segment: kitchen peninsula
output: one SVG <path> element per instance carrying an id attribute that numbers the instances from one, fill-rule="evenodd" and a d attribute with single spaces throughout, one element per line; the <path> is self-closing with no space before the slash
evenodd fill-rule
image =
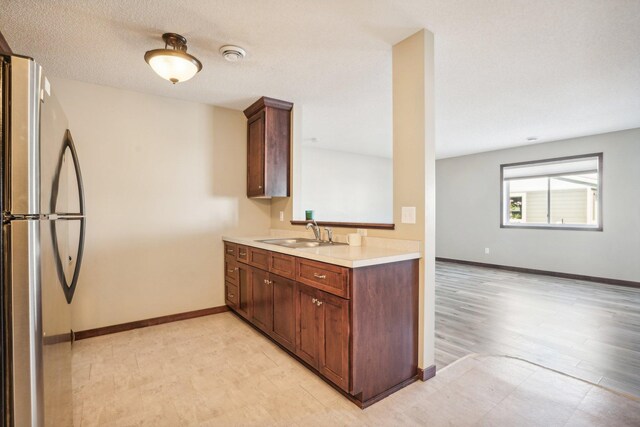
<path id="1" fill-rule="evenodd" d="M 375 245 L 356 247 L 344 245 L 332 245 L 313 248 L 295 249 L 262 242 L 267 238 L 224 237 L 225 297 L 227 305 L 237 314 L 275 342 L 363 409 L 417 379 L 418 333 L 418 260 L 421 256 L 419 250 L 401 250 Z"/>

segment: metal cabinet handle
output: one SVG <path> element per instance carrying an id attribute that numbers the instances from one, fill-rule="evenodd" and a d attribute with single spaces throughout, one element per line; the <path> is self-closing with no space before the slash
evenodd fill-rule
<path id="1" fill-rule="evenodd" d="M 316 304 L 318 307 L 322 305 L 324 303 L 321 301 L 317 300 Z"/>
<path id="2" fill-rule="evenodd" d="M 312 298 L 312 303 L 314 303 L 315 304 L 318 300 L 316 298 Z"/>
<path id="3" fill-rule="evenodd" d="M 263 282 L 268 285 L 271 284 L 273 284 L 273 282 L 267 279 L 264 279 Z"/>
<path id="4" fill-rule="evenodd" d="M 325 279 L 326 277 L 326 275 L 322 274 L 324 275 L 317 274 L 319 273 L 314 273 L 313 276 L 318 279 Z"/>
<path id="5" fill-rule="evenodd" d="M 246 252 L 239 252 L 239 255 L 242 256 L 246 256 Z"/>
<path id="6" fill-rule="evenodd" d="M 236 270 L 233 269 L 227 269 L 228 273 L 232 273 Z"/>
<path id="7" fill-rule="evenodd" d="M 262 189 L 262 186 L 260 185 L 257 187 L 260 189 Z"/>
<path id="8" fill-rule="evenodd" d="M 233 249 L 227 249 L 227 251 L 225 252 L 229 253 L 233 253 Z"/>
<path id="9" fill-rule="evenodd" d="M 228 298 L 230 299 L 235 297 L 235 295 L 233 294 L 228 294 Z"/>

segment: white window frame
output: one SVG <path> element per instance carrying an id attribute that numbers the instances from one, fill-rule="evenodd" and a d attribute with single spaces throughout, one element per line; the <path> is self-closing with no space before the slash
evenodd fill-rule
<path id="1" fill-rule="evenodd" d="M 500 164 L 500 228 L 507 228 L 548 229 L 563 230 L 603 231 L 603 217 L 602 213 L 603 199 L 602 195 L 603 181 L 603 153 L 588 154 L 522 162 L 505 164 Z M 547 201 L 547 224 L 526 224 L 525 211 L 525 201 L 523 196 L 523 217 L 521 222 L 510 222 L 510 217 L 509 213 L 510 205 L 510 196 L 507 190 L 509 180 L 505 180 L 504 169 L 510 167 L 543 165 L 546 163 L 556 163 L 564 161 L 577 160 L 584 158 L 596 158 L 598 166 L 597 172 L 598 176 L 598 197 L 596 205 L 598 224 L 554 224 L 550 223 L 551 203 L 550 186 L 548 186 Z M 534 176 L 540 178 L 552 178 L 553 174 Z M 520 192 L 516 195 L 520 196 Z"/>

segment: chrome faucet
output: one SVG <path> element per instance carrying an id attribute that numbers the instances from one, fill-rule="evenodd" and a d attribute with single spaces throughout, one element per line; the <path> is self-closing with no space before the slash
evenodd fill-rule
<path id="1" fill-rule="evenodd" d="M 306 228 L 307 230 L 311 228 L 313 230 L 315 238 L 317 241 L 321 241 L 321 232 L 320 228 L 315 220 L 310 220 L 314 223 L 309 222 L 308 224 L 307 222 Z"/>
<path id="2" fill-rule="evenodd" d="M 324 228 L 327 234 L 327 239 L 329 243 L 333 243 L 333 231 L 331 228 L 327 227 Z"/>

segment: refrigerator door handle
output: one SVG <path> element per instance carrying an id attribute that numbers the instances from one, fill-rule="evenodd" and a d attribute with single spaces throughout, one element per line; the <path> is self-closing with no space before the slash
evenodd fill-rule
<path id="1" fill-rule="evenodd" d="M 48 214 L 50 215 L 45 215 L 44 219 L 53 220 L 78 220 L 86 217 L 84 216 L 86 215 L 78 214 Z"/>
<path id="2" fill-rule="evenodd" d="M 79 202 L 79 213 L 69 214 L 70 213 L 50 214 L 48 217 L 51 221 L 54 249 L 56 257 L 58 272 L 67 303 L 71 303 L 73 298 L 79 277 L 84 250 L 85 234 L 86 228 L 85 205 L 85 196 L 82 176 L 76 149 L 70 132 L 67 128 L 65 134 L 58 171 L 58 176 L 54 181 L 54 188 L 52 192 L 51 209 L 55 212 L 58 190 L 59 175 L 62 171 L 63 158 L 67 149 L 69 149 L 74 166 L 75 171 Z M 75 266 L 72 278 L 69 284 L 64 272 L 65 268 L 61 258 L 57 242 L 57 232 L 55 224 L 55 220 L 67 220 L 71 221 L 75 220 L 80 221 L 80 228 L 78 245 L 78 249 Z"/>

